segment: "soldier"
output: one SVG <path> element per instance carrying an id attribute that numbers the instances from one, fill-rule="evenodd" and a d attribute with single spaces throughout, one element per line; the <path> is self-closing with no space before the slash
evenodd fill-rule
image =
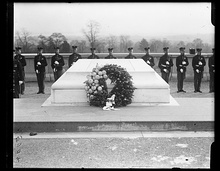
<path id="1" fill-rule="evenodd" d="M 147 48 L 144 48 L 146 52 L 146 55 L 145 55 L 141 58 L 149 65 L 153 68 L 154 64 L 155 65 L 153 56 L 150 55 L 150 47 L 145 47 Z"/>
<path id="2" fill-rule="evenodd" d="M 15 50 L 13 50 L 13 98 L 19 98 L 20 86 L 23 82 L 23 79 L 22 66 L 19 60 L 17 59 L 19 58 L 15 58 Z"/>
<path id="3" fill-rule="evenodd" d="M 109 55 L 104 58 L 107 59 L 117 59 L 115 58 L 117 57 L 113 56 L 113 48 L 108 48 Z"/>
<path id="4" fill-rule="evenodd" d="M 183 90 L 183 80 L 185 79 L 186 67 L 189 64 L 188 59 L 185 55 L 185 47 L 180 47 L 179 50 L 180 50 L 180 54 L 176 59 L 177 75 L 177 89 L 178 89 L 177 93 L 182 92 L 186 93 L 185 92 L 187 91 Z"/>
<path id="5" fill-rule="evenodd" d="M 194 86 L 195 92 L 194 90 L 195 94 L 197 92 L 203 93 L 202 92 L 200 89 L 201 81 L 203 77 L 204 65 L 205 67 L 206 63 L 205 59 L 201 54 L 202 49 L 201 48 L 197 48 L 196 51 L 197 51 L 197 55 L 193 57 L 192 62 L 192 66 L 194 70 Z"/>
<path id="6" fill-rule="evenodd" d="M 128 49 L 129 53 L 129 55 L 124 58 L 126 59 L 136 59 L 136 58 L 133 54 L 133 47 L 129 47 Z"/>
<path id="7" fill-rule="evenodd" d="M 215 91 L 214 88 L 214 82 L 215 68 L 215 62 L 214 64 L 215 56 L 215 49 L 214 48 L 212 49 L 213 55 L 209 58 L 208 62 L 209 70 L 210 77 L 209 88 L 210 89 L 209 93 L 211 93 Z"/>
<path id="8" fill-rule="evenodd" d="M 44 82 L 46 74 L 45 73 L 45 68 L 47 65 L 47 61 L 45 57 L 45 56 L 42 55 L 43 49 L 42 47 L 38 47 L 38 54 L 39 55 L 35 56 L 34 61 L 34 68 L 36 73 L 37 79 L 39 90 L 37 93 L 38 94 L 43 93 L 41 94 L 45 94 L 44 89 L 45 87 Z"/>
<path id="9" fill-rule="evenodd" d="M 51 66 L 53 70 L 54 74 L 54 76 L 55 82 L 63 73 L 63 66 L 65 65 L 64 61 L 63 56 L 59 55 L 59 47 L 54 48 L 56 49 L 55 55 L 53 57 L 52 55 L 51 62 Z"/>
<path id="10" fill-rule="evenodd" d="M 172 65 L 173 67 L 173 62 L 172 58 L 168 55 L 169 47 L 165 47 L 163 48 L 164 52 L 164 55 L 160 57 L 160 58 L 158 65 L 159 69 L 160 67 L 162 77 L 168 84 L 169 82 L 169 78 L 171 70 Z"/>
<path id="11" fill-rule="evenodd" d="M 73 50 L 73 52 L 69 57 L 68 61 L 69 69 L 78 59 L 82 59 L 81 54 L 80 56 L 77 52 L 77 46 L 72 46 Z"/>
<path id="12" fill-rule="evenodd" d="M 92 54 L 87 58 L 90 59 L 99 59 L 99 57 L 95 54 L 96 50 L 96 48 L 90 48 Z"/>
<path id="13" fill-rule="evenodd" d="M 24 66 L 26 66 L 26 60 L 24 56 L 22 55 L 21 54 L 21 47 L 16 47 L 16 54 L 15 58 L 21 63 L 22 67 L 23 81 L 23 82 L 20 86 L 19 93 L 23 95 L 24 94 L 25 86 L 25 75 Z"/>

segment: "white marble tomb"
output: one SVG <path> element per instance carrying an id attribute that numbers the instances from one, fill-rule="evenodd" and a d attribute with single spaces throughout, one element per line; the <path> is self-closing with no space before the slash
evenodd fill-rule
<path id="1" fill-rule="evenodd" d="M 88 100 L 86 96 L 85 87 L 86 76 L 92 71 L 92 69 L 96 67 L 96 65 L 115 64 L 119 65 L 124 68 L 129 72 L 133 79 L 133 83 L 136 88 L 134 92 L 134 96 L 132 102 L 137 104 L 150 103 L 155 103 L 159 104 L 164 103 L 170 103 L 170 88 L 168 84 L 148 65 L 141 59 L 79 59 L 76 63 L 69 68 L 51 87 L 51 95 L 49 99 L 51 104 L 66 104 L 64 105 L 73 104 L 88 104 L 87 102 Z M 111 89 L 114 85 L 108 85 L 108 88 Z"/>

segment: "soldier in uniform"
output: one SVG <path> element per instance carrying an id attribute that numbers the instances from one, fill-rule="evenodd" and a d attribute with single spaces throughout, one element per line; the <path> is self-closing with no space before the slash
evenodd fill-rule
<path id="1" fill-rule="evenodd" d="M 146 55 L 145 55 L 141 58 L 149 65 L 153 68 L 154 64 L 155 65 L 153 56 L 150 55 L 150 47 L 145 47 L 147 48 L 144 48 L 146 52 Z"/>
<path id="2" fill-rule="evenodd" d="M 169 82 L 169 78 L 171 70 L 172 65 L 173 67 L 173 62 L 172 58 L 168 55 L 169 47 L 165 47 L 163 48 L 164 52 L 164 55 L 160 57 L 158 65 L 159 69 L 160 67 L 162 77 L 168 84 Z"/>
<path id="3" fill-rule="evenodd" d="M 21 54 L 21 47 L 17 47 L 15 48 L 16 50 L 16 54 L 15 58 L 21 63 L 22 67 L 23 81 L 23 82 L 20 86 L 20 90 L 19 88 L 20 94 L 24 95 L 22 94 L 24 94 L 25 86 L 25 75 L 24 66 L 26 66 L 26 60 L 24 56 L 22 55 Z"/>
<path id="4" fill-rule="evenodd" d="M 180 47 L 179 50 L 180 50 L 180 54 L 176 59 L 177 75 L 177 89 L 178 89 L 177 93 L 181 92 L 185 92 L 187 91 L 183 90 L 183 81 L 185 78 L 186 68 L 189 64 L 188 59 L 185 55 L 185 47 Z"/>
<path id="5" fill-rule="evenodd" d="M 214 82 L 215 68 L 215 62 L 214 64 L 215 56 L 215 50 L 213 47 L 212 52 L 213 50 L 213 55 L 209 58 L 208 62 L 209 70 L 210 77 L 209 88 L 210 89 L 209 93 L 211 93 L 215 91 L 214 88 Z"/>
<path id="6" fill-rule="evenodd" d="M 95 54 L 96 50 L 96 48 L 90 48 L 92 54 L 87 58 L 90 59 L 100 59 L 98 58 L 100 57 Z"/>
<path id="7" fill-rule="evenodd" d="M 197 92 L 203 93 L 202 92 L 200 89 L 201 81 L 203 77 L 204 65 L 205 67 L 206 63 L 205 59 L 201 54 L 202 49 L 201 48 L 197 48 L 196 51 L 197 51 L 197 55 L 193 57 L 192 62 L 192 66 L 194 70 L 194 90 L 195 88 L 194 92 L 196 93 Z"/>
<path id="8" fill-rule="evenodd" d="M 43 49 L 42 47 L 38 47 L 38 51 L 39 51 L 37 56 L 35 56 L 34 61 L 34 68 L 36 73 L 37 79 L 39 90 L 37 93 L 38 94 L 43 93 L 41 94 L 45 94 L 44 91 L 45 86 L 44 84 L 45 76 L 46 76 L 45 72 L 45 68 L 47 65 L 47 61 L 45 57 L 45 56 L 42 55 Z"/>
<path id="9" fill-rule="evenodd" d="M 113 48 L 108 48 L 109 55 L 104 58 L 107 59 L 117 59 L 115 58 L 117 57 L 113 56 Z"/>
<path id="10" fill-rule="evenodd" d="M 19 98 L 20 89 L 20 85 L 23 83 L 23 79 L 22 66 L 20 62 L 16 57 L 15 59 L 15 50 L 13 50 L 13 98 Z"/>
<path id="11" fill-rule="evenodd" d="M 63 73 L 63 66 L 65 65 L 64 61 L 63 56 L 59 55 L 59 47 L 54 48 L 56 49 L 55 55 L 53 57 L 52 55 L 51 62 L 51 66 L 53 70 L 54 76 L 54 80 L 56 81 Z"/>
<path id="12" fill-rule="evenodd" d="M 129 53 L 129 55 L 124 58 L 126 59 L 136 59 L 136 58 L 133 54 L 133 47 L 129 47 L 128 49 Z"/>
<path id="13" fill-rule="evenodd" d="M 81 54 L 80 56 L 77 52 L 77 46 L 72 46 L 73 50 L 73 53 L 69 56 L 68 63 L 69 69 L 78 59 L 82 59 Z"/>

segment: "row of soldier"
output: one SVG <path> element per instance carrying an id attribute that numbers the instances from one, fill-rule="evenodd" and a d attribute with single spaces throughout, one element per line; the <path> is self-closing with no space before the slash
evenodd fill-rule
<path id="1" fill-rule="evenodd" d="M 26 66 L 26 62 L 25 58 L 21 53 L 21 48 L 16 46 L 16 50 L 14 50 L 14 77 L 13 81 L 14 86 L 13 91 L 14 89 L 14 97 L 17 98 L 19 97 L 19 94 L 23 94 L 25 89 L 25 84 L 24 80 L 25 76 L 24 67 Z M 36 57 L 35 55 L 34 62 L 34 69 L 36 74 L 39 90 L 37 94 L 44 93 L 45 86 L 44 82 L 46 74 L 45 71 L 45 67 L 47 66 L 47 62 L 46 58 L 42 54 L 44 49 L 38 46 L 38 53 Z M 202 48 L 196 48 L 197 54 L 193 58 L 192 62 L 192 66 L 194 71 L 194 92 L 201 92 L 200 88 L 203 75 L 204 67 L 206 64 L 205 58 L 201 54 Z M 178 89 L 177 93 L 182 92 L 187 92 L 183 88 L 183 82 L 185 78 L 186 68 L 189 64 L 187 56 L 185 56 L 185 47 L 179 47 L 180 55 L 176 58 L 177 76 L 177 89 Z M 173 68 L 173 61 L 169 54 L 169 47 L 163 47 L 164 55 L 160 57 L 158 65 L 160 69 L 162 78 L 169 84 L 169 79 L 172 66 Z M 65 65 L 64 61 L 63 56 L 59 54 L 59 47 L 55 47 L 55 55 L 51 59 L 51 66 L 53 70 L 55 82 L 63 73 L 63 66 Z M 209 70 L 210 75 L 209 92 L 214 92 L 214 75 L 215 71 L 214 62 L 214 47 L 213 50 L 213 55 L 209 58 L 208 62 Z M 72 46 L 74 52 L 69 56 L 68 61 L 68 67 L 71 67 L 78 59 L 82 59 L 81 55 L 77 53 L 77 46 Z M 146 63 L 152 67 L 155 65 L 154 61 L 154 57 L 150 55 L 150 47 L 145 47 L 146 54 L 142 58 Z M 91 47 L 91 54 L 87 59 L 99 59 L 99 56 L 96 55 L 96 49 Z M 129 54 L 124 59 L 136 59 L 137 57 L 133 55 L 133 47 L 128 48 Z M 113 48 L 108 48 L 109 55 L 104 58 L 107 59 L 117 59 L 113 54 Z"/>

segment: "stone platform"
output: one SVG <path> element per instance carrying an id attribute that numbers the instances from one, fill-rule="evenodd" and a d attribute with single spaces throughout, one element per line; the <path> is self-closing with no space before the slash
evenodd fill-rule
<path id="1" fill-rule="evenodd" d="M 48 99 L 50 102 L 47 101 L 44 105 L 59 104 L 65 104 L 63 105 L 69 104 L 71 105 L 80 103 L 82 104 L 88 101 L 85 91 L 84 86 L 85 86 L 84 82 L 86 81 L 86 77 L 98 63 L 98 65 L 112 64 L 116 64 L 124 68 L 129 72 L 133 79 L 134 86 L 136 89 L 134 92 L 133 103 L 135 104 L 142 103 L 140 104 L 147 103 L 161 103 L 170 104 L 170 88 L 168 84 L 148 65 L 141 59 L 80 59 L 61 76 L 51 87 L 51 97 Z M 111 89 L 113 85 L 108 85 L 108 88 Z"/>
<path id="2" fill-rule="evenodd" d="M 150 106 L 132 106 L 122 107 L 117 111 L 103 111 L 102 108 L 90 106 L 49 106 L 41 107 L 41 105 L 45 99 L 14 99 L 14 115 L 13 132 L 17 133 L 22 132 L 30 132 L 32 131 L 41 132 L 91 132 L 132 131 L 214 131 L 214 98 L 176 98 L 176 100 L 179 105 L 173 106 L 166 105 Z"/>

